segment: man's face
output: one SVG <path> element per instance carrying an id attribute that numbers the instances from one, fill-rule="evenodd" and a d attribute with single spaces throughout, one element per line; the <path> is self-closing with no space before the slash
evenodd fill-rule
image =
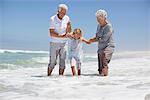
<path id="1" fill-rule="evenodd" d="M 58 14 L 61 19 L 66 15 L 66 10 L 62 8 L 61 9 L 59 12 L 58 10 Z"/>

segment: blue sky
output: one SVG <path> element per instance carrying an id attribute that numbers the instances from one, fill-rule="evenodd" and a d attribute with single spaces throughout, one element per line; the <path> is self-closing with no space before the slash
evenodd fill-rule
<path id="1" fill-rule="evenodd" d="M 49 20 L 50 16 L 56 14 L 57 10 L 57 6 L 61 3 L 67 4 L 69 8 L 68 15 L 70 18 L 74 29 L 75 28 L 81 28 L 84 33 L 84 37 L 88 39 L 93 37 L 95 35 L 97 24 L 95 14 L 96 11 L 101 8 L 107 10 L 108 16 L 109 21 L 113 24 L 114 30 L 114 36 L 116 44 L 116 51 L 122 51 L 145 50 L 150 50 L 150 30 L 147 28 L 150 28 L 150 2 L 147 0 L 1 0 L 0 3 L 0 48 L 7 49 L 12 49 L 35 50 L 49 50 L 49 34 L 48 30 L 50 25 Z M 95 52 L 97 47 L 97 43 L 90 45 L 84 45 L 84 50 L 87 52 Z M 95 49 L 90 50 L 94 47 Z"/>

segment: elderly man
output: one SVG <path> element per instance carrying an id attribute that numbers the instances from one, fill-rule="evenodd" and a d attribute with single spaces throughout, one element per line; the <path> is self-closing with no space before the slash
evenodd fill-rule
<path id="1" fill-rule="evenodd" d="M 107 12 L 104 10 L 101 9 L 97 11 L 96 14 L 98 24 L 97 29 L 96 36 L 88 41 L 93 42 L 99 41 L 98 42 L 98 52 L 97 50 L 98 56 L 98 68 L 99 74 L 103 76 L 107 76 L 108 74 L 108 63 L 110 62 L 112 55 L 114 51 L 114 46 L 115 48 L 113 37 L 113 30 L 112 26 L 107 20 Z"/>
<path id="2" fill-rule="evenodd" d="M 68 16 L 66 14 L 68 10 L 68 7 L 64 4 L 60 4 L 58 7 L 58 13 L 50 18 L 50 30 L 49 28 L 50 34 L 50 53 L 49 60 L 48 69 L 47 73 L 49 77 L 50 76 L 57 62 L 58 55 L 59 57 L 59 75 L 63 75 L 65 68 L 66 51 L 65 49 L 66 41 L 66 35 L 67 31 L 72 30 L 68 28 L 71 28 L 66 26 L 68 25 L 66 24 L 70 24 L 70 20 Z"/>

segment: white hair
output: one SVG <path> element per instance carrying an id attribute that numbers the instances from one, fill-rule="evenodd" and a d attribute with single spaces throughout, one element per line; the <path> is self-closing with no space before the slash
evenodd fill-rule
<path id="1" fill-rule="evenodd" d="M 58 11 L 61 11 L 62 8 L 66 10 L 67 12 L 68 10 L 68 9 L 67 5 L 63 4 L 59 4 L 58 9 Z"/>
<path id="2" fill-rule="evenodd" d="M 101 17 L 107 18 L 107 12 L 105 10 L 101 9 L 99 10 L 95 13 L 96 17 L 103 16 Z"/>

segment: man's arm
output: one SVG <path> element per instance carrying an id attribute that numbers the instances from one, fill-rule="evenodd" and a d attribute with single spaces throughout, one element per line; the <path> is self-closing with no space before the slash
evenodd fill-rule
<path id="1" fill-rule="evenodd" d="M 71 26 L 71 22 L 68 22 L 67 24 L 66 33 L 70 33 L 72 31 Z"/>
<path id="2" fill-rule="evenodd" d="M 60 38 L 65 38 L 66 36 L 66 34 L 59 34 L 55 32 L 55 29 L 49 29 L 50 35 L 50 36 Z"/>

